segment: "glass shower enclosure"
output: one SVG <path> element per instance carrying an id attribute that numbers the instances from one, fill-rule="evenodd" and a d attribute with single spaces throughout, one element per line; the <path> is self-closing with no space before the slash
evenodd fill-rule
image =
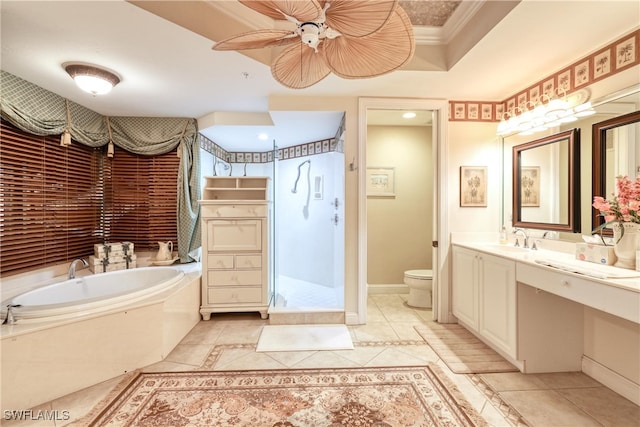
<path id="1" fill-rule="evenodd" d="M 271 235 L 271 274 L 273 297 L 270 313 L 287 312 L 330 311 L 344 309 L 344 157 L 341 137 L 291 147 L 278 147 L 274 145 L 274 157 L 272 174 Z"/>

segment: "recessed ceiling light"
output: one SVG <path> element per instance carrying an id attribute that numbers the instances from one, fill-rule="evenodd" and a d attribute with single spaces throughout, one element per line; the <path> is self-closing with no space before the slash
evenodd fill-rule
<path id="1" fill-rule="evenodd" d="M 405 112 L 402 117 L 406 119 L 409 119 L 417 117 L 415 112 Z"/>
<path id="2" fill-rule="evenodd" d="M 261 133 L 258 135 L 258 139 L 260 140 L 264 140 L 263 141 L 268 139 L 269 137 L 270 136 L 266 133 Z"/>

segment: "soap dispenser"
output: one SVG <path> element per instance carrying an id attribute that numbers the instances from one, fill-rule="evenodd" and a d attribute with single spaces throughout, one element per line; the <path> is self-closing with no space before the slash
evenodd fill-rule
<path id="1" fill-rule="evenodd" d="M 507 244 L 508 240 L 507 241 L 507 236 L 506 227 L 503 225 L 500 231 L 499 238 L 499 243 L 502 244 Z"/>

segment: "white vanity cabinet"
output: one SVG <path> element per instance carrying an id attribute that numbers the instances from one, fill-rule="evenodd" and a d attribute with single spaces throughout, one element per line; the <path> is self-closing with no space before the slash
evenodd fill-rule
<path id="1" fill-rule="evenodd" d="M 452 306 L 453 313 L 457 318 L 469 328 L 478 331 L 479 316 L 478 312 L 479 306 L 478 302 L 479 300 L 479 259 L 478 252 L 467 249 L 453 246 L 453 257 Z"/>
<path id="2" fill-rule="evenodd" d="M 204 320 L 210 320 L 211 313 L 260 311 L 262 318 L 267 318 L 270 295 L 268 276 L 268 213 L 266 196 L 268 181 L 268 177 L 205 177 L 205 187 L 203 193 L 206 198 L 201 200 L 202 242 L 202 291 L 200 312 Z"/>
<path id="3" fill-rule="evenodd" d="M 515 261 L 462 247 L 453 246 L 453 298 L 452 303 L 453 313 L 461 323 L 481 337 L 495 348 L 511 358 L 516 359 L 517 348 L 516 333 L 516 313 L 517 301 L 516 296 Z"/>

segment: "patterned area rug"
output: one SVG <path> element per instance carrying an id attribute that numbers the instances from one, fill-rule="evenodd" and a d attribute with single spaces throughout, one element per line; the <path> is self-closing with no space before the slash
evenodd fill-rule
<path id="1" fill-rule="evenodd" d="M 435 364 L 424 367 L 276 370 L 254 371 L 200 371 L 157 373 L 137 373 L 109 398 L 77 425 L 94 426 L 275 426 L 303 427 L 314 426 L 466 426 L 487 427 L 487 423 L 470 405 L 455 386 Z"/>
<path id="2" fill-rule="evenodd" d="M 431 322 L 422 326 L 413 327 L 454 373 L 485 373 L 508 372 L 517 372 L 518 369 L 462 326 L 457 324 L 442 324 Z"/>

